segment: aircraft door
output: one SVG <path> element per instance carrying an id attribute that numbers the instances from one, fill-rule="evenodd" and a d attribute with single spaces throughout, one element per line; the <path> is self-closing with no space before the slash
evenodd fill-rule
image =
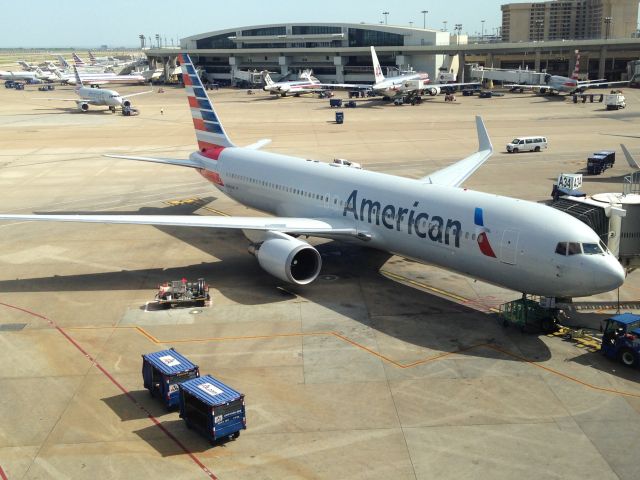
<path id="1" fill-rule="evenodd" d="M 501 262 L 512 265 L 516 264 L 517 252 L 518 241 L 519 235 L 519 231 L 515 230 L 507 229 L 503 233 L 499 257 Z"/>

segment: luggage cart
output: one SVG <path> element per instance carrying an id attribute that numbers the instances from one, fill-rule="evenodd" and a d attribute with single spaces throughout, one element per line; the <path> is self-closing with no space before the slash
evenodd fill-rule
<path id="1" fill-rule="evenodd" d="M 180 354 L 172 348 L 172 349 L 142 355 L 143 362 L 142 366 L 143 386 L 148 389 L 152 397 L 156 397 L 161 399 L 168 410 L 179 405 L 179 390 L 178 385 L 183 382 L 199 377 L 199 367 Z"/>

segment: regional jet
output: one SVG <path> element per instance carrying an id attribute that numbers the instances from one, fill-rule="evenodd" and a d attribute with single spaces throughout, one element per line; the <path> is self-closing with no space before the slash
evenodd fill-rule
<path id="1" fill-rule="evenodd" d="M 151 93 L 152 90 L 121 96 L 117 91 L 107 89 L 86 87 L 83 83 L 75 66 L 74 65 L 75 81 L 76 86 L 75 91 L 79 98 L 70 99 L 66 98 L 44 98 L 44 100 L 72 101 L 76 102 L 78 109 L 84 112 L 88 111 L 90 105 L 99 106 L 106 106 L 114 113 L 117 108 L 130 107 L 131 105 L 129 98 L 134 96 Z"/>
<path id="2" fill-rule="evenodd" d="M 193 168 L 226 195 L 246 206 L 272 214 L 266 217 L 206 216 L 2 214 L 0 219 L 132 224 L 243 230 L 252 243 L 250 249 L 263 269 L 280 280 L 299 285 L 311 284 L 320 274 L 322 261 L 319 252 L 299 236 L 312 236 L 354 242 L 441 267 L 524 293 L 555 297 L 586 296 L 615 289 L 624 283 L 625 271 L 591 228 L 568 214 L 542 204 L 472 190 L 460 187 L 492 154 L 493 148 L 482 119 L 476 116 L 479 151 L 449 166 L 418 179 L 407 178 L 284 155 L 259 151 L 265 140 L 242 148 L 231 141 L 187 54 L 180 54 L 180 62 L 199 149 L 185 159 L 108 155 L 113 157 Z"/>

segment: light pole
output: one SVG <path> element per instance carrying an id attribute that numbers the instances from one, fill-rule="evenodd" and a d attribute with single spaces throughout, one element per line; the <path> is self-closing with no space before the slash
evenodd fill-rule
<path id="1" fill-rule="evenodd" d="M 426 29 L 426 14 L 429 12 L 426 10 L 422 10 L 421 12 L 423 15 L 423 29 Z"/>
<path id="2" fill-rule="evenodd" d="M 484 37 L 484 28 L 485 20 L 481 20 L 481 39 L 485 38 Z"/>
<path id="3" fill-rule="evenodd" d="M 381 13 L 383 14 L 385 18 L 384 23 L 385 21 L 385 25 L 388 24 L 388 17 L 389 13 L 388 11 L 385 11 Z"/>
<path id="4" fill-rule="evenodd" d="M 411 29 L 412 27 L 414 22 L 413 21 L 409 21 L 409 25 Z"/>
<path id="5" fill-rule="evenodd" d="M 158 34 L 155 35 L 157 46 L 158 44 L 158 48 L 162 48 L 160 46 L 160 35 Z"/>
<path id="6" fill-rule="evenodd" d="M 607 40 L 609 39 L 610 31 L 610 26 L 612 21 L 612 17 L 608 17 L 610 16 L 604 18 L 605 30 L 605 40 Z"/>
<path id="7" fill-rule="evenodd" d="M 456 37 L 457 43 L 458 46 L 459 44 L 459 37 L 461 33 L 462 25 L 463 24 L 455 24 L 454 29 L 457 33 Z"/>
<path id="8" fill-rule="evenodd" d="M 444 22 L 443 20 L 443 30 L 441 31 L 447 31 L 447 23 L 449 23 L 445 20 Z"/>

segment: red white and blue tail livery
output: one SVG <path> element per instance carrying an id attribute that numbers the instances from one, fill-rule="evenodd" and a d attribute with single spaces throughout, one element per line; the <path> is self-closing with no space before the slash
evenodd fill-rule
<path id="1" fill-rule="evenodd" d="M 201 81 L 189 56 L 185 54 L 181 54 L 179 58 L 181 65 L 183 82 L 184 82 L 194 125 L 200 153 L 206 157 L 217 161 L 220 154 L 224 148 L 235 146 L 226 133 L 217 115 Z"/>

